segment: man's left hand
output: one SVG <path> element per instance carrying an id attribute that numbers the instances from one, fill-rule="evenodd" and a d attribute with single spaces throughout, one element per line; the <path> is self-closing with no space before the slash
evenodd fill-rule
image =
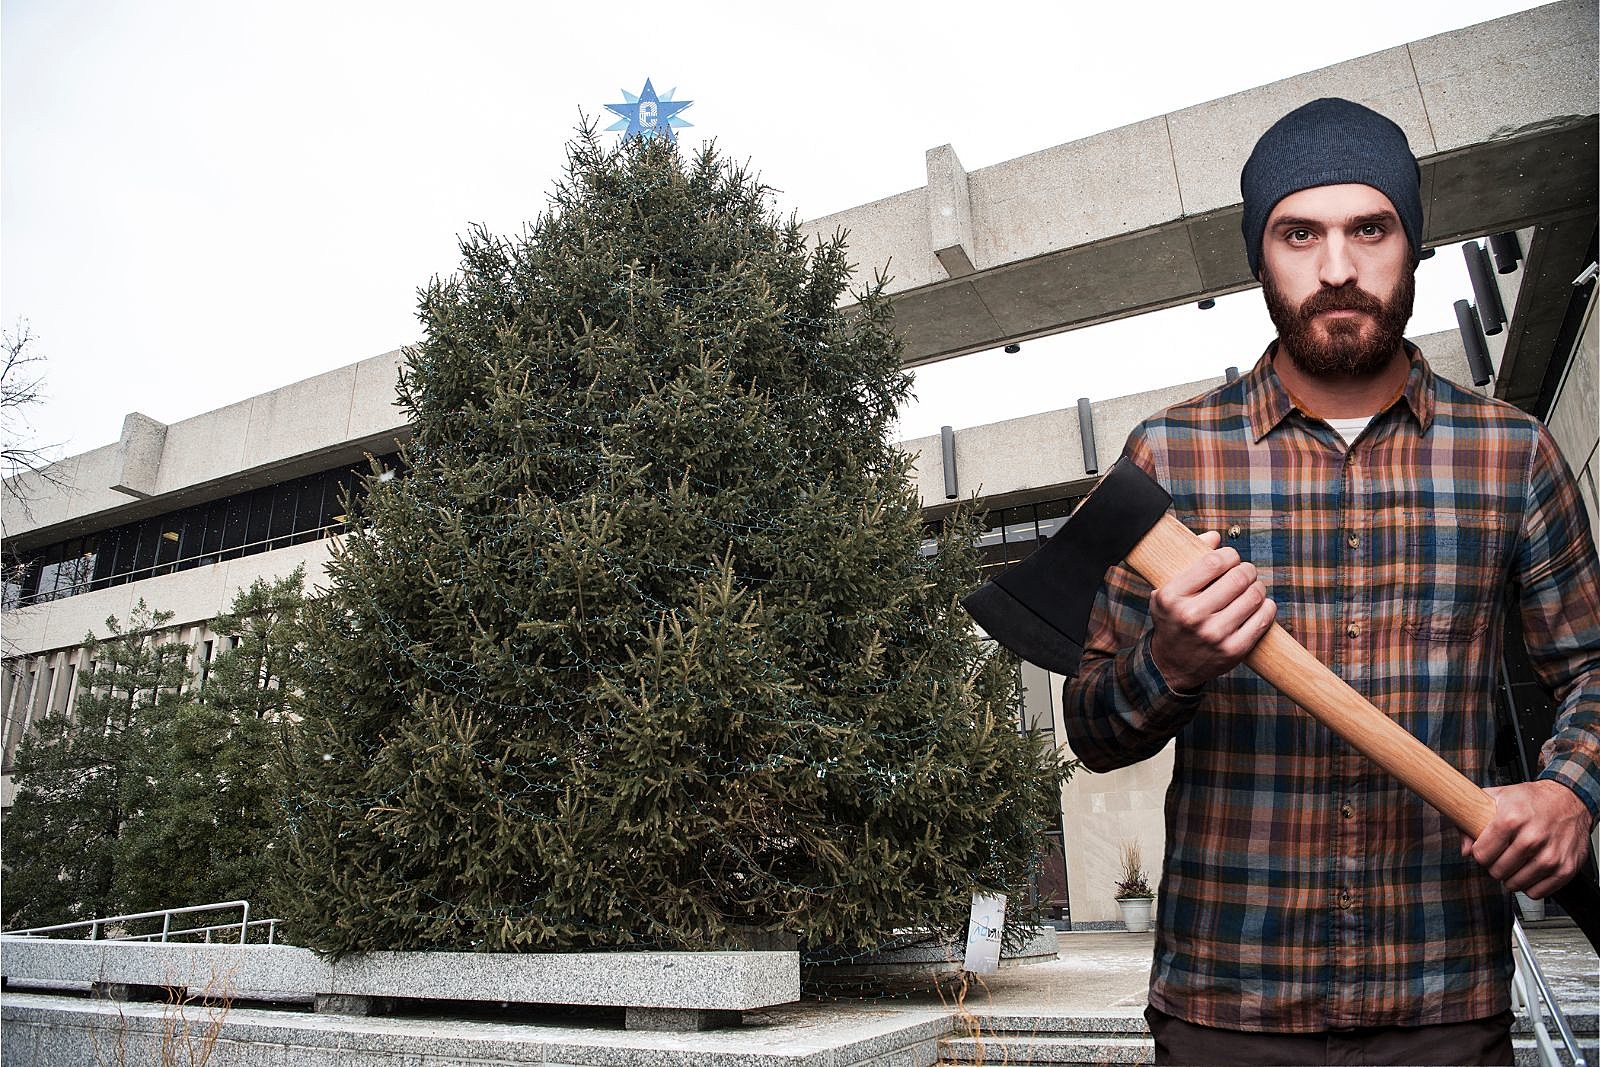
<path id="1" fill-rule="evenodd" d="M 1556 781 L 1540 780 L 1485 790 L 1496 802 L 1496 815 L 1475 841 L 1463 835 L 1462 856 L 1471 856 L 1511 891 L 1519 891 L 1536 900 L 1549 896 L 1571 879 L 1587 856 L 1592 820 L 1586 807 L 1573 791 Z"/>

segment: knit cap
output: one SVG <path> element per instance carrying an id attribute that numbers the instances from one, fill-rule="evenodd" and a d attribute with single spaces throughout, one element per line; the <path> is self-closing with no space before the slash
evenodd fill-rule
<path id="1" fill-rule="evenodd" d="M 1272 209 L 1285 197 L 1306 188 L 1347 183 L 1367 184 L 1386 195 L 1396 210 L 1416 260 L 1421 253 L 1422 209 L 1420 194 L 1420 169 L 1403 132 L 1392 120 L 1358 103 L 1338 98 L 1322 98 L 1301 106 L 1278 120 L 1259 138 L 1240 176 L 1244 210 L 1242 227 L 1251 273 L 1259 279 L 1265 226 Z"/>

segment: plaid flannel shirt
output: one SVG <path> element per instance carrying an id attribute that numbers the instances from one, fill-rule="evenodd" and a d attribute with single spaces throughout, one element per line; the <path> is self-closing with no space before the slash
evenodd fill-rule
<path id="1" fill-rule="evenodd" d="M 1540 777 L 1562 782 L 1600 813 L 1600 566 L 1573 478 L 1546 430 L 1532 416 L 1438 378 L 1410 344 L 1411 374 L 1401 394 L 1349 448 L 1327 424 L 1298 409 L 1273 370 L 1271 347 L 1249 375 L 1147 418 L 1130 436 L 1125 451 L 1172 494 L 1176 514 L 1196 531 L 1214 530 L 1258 568 L 1286 629 L 1347 682 L 1478 784 L 1493 785 L 1494 701 L 1507 597 L 1516 600 L 1533 663 L 1558 700 L 1556 728 Z M 1066 683 L 1063 704 L 1070 745 L 1091 770 L 1107 770 L 1148 758 L 1176 737 L 1175 769 L 1165 808 L 1167 837 L 1150 997 L 1154 1007 L 1197 1024 L 1244 1030 L 1301 1032 L 1380 1025 L 1421 1025 L 1479 1019 L 1509 1008 L 1510 917 L 1507 893 L 1481 867 L 1459 856 L 1460 835 L 1446 820 L 1242 665 L 1188 697 L 1167 688 L 1149 652 L 1148 584 L 1121 565 L 1109 572 L 1094 609 L 1080 675 Z"/>

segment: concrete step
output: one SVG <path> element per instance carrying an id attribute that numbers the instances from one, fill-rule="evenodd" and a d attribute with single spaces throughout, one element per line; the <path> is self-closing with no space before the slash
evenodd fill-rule
<path id="1" fill-rule="evenodd" d="M 1149 1037 L 1105 1035 L 1015 1035 L 1002 1037 L 973 1038 L 969 1037 L 947 1038 L 940 1042 L 940 1064 L 1003 1064 L 1013 1067 L 1045 1065 L 1145 1064 L 1153 1062 L 1154 1045 Z"/>
<path id="2" fill-rule="evenodd" d="M 1100 1035 L 1019 1035 L 947 1038 L 940 1042 L 940 1064 L 968 1064 L 1003 1065 L 1007 1067 L 1092 1067 L 1105 1064 L 1145 1064 L 1153 1062 L 1154 1048 L 1150 1037 Z M 1515 1063 L 1520 1067 L 1538 1067 L 1540 1060 L 1534 1038 L 1514 1037 Z M 1586 1063 L 1600 1065 L 1600 1044 L 1583 1041 Z M 1565 1056 L 1561 1056 L 1561 1063 L 1571 1063 Z"/>
<path id="3" fill-rule="evenodd" d="M 1004 1064 L 1008 1067 L 1086 1067 L 1097 1064 L 1139 1064 L 1153 1062 L 1153 1044 L 1142 1016 L 973 1015 L 964 1027 L 959 1019 L 955 1034 L 940 1041 L 940 1064 Z M 1600 1014 L 1588 1012 L 1569 1016 L 1569 1022 L 1579 1040 L 1588 1064 L 1600 1066 Z M 1516 1060 L 1519 1067 L 1536 1067 L 1540 1062 L 1529 1022 L 1520 1016 L 1512 1028 Z"/>

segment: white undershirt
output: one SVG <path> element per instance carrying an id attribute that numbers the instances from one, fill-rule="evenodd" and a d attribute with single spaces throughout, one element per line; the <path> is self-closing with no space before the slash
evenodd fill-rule
<path id="1" fill-rule="evenodd" d="M 1337 419 L 1330 418 L 1325 420 L 1346 441 L 1347 446 L 1352 445 L 1374 416 L 1370 415 L 1353 418 Z"/>

